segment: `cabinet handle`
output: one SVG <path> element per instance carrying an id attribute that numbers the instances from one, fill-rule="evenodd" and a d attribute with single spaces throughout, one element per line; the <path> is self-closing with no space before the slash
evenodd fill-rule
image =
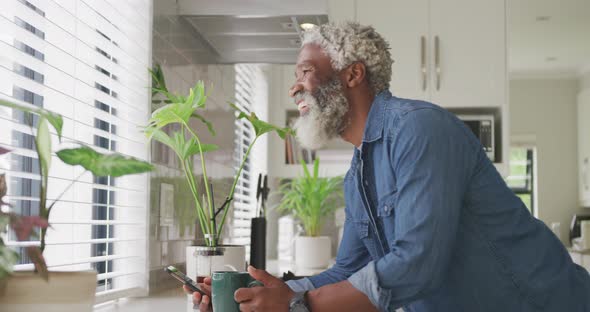
<path id="1" fill-rule="evenodd" d="M 441 77 L 440 56 L 440 41 L 438 36 L 435 36 L 435 43 L 434 41 L 435 49 L 435 61 L 436 81 L 436 91 L 440 90 L 441 81 Z"/>
<path id="2" fill-rule="evenodd" d="M 426 40 L 425 36 L 421 36 L 421 63 L 422 83 L 422 87 L 423 91 L 425 91 L 427 87 L 427 78 L 426 57 Z"/>

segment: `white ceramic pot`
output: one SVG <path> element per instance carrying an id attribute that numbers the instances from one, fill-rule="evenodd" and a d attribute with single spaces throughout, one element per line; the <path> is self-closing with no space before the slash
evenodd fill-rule
<path id="1" fill-rule="evenodd" d="M 246 267 L 246 251 L 245 246 L 228 245 L 216 247 L 196 246 L 190 246 L 186 247 L 186 271 L 187 276 L 196 281 L 200 282 L 203 277 L 211 276 L 211 273 L 217 271 L 245 271 Z M 186 312 L 193 312 L 192 296 L 187 295 L 187 303 Z"/>
<path id="2" fill-rule="evenodd" d="M 32 272 L 16 272 L 5 280 L 0 281 L 0 311 L 23 312 L 89 312 L 93 311 L 97 281 L 97 273 L 94 271 L 83 271 L 79 272 L 49 272 L 49 281 L 43 280 L 39 275 Z"/>
<path id="3" fill-rule="evenodd" d="M 246 268 L 246 263 L 245 259 L 246 255 L 246 251 L 245 246 L 229 245 L 226 245 L 217 247 L 191 246 L 186 247 L 186 265 L 187 275 L 196 281 L 200 277 L 211 276 L 211 273 L 215 271 L 244 271 Z"/>
<path id="4" fill-rule="evenodd" d="M 314 237 L 300 236 L 295 239 L 295 262 L 298 269 L 324 269 L 328 267 L 331 257 L 331 242 L 330 237 L 324 236 Z"/>

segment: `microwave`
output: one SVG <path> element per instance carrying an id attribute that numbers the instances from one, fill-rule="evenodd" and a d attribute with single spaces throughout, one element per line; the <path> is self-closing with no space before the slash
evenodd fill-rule
<path id="1" fill-rule="evenodd" d="M 471 130 L 474 134 L 479 140 L 482 146 L 484 151 L 490 160 L 493 162 L 495 161 L 495 147 L 494 126 L 495 120 L 493 115 L 458 115 L 458 118 L 462 120 Z"/>

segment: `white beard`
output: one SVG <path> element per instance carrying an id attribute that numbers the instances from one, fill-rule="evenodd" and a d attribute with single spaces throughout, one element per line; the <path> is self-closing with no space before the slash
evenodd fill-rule
<path id="1" fill-rule="evenodd" d="M 330 139 L 327 133 L 321 126 L 321 112 L 318 106 L 316 98 L 307 92 L 303 97 L 309 108 L 309 110 L 306 114 L 299 117 L 293 126 L 297 134 L 297 139 L 303 148 L 315 150 L 325 146 Z"/>
<path id="2" fill-rule="evenodd" d="M 332 139 L 339 136 L 348 124 L 345 120 L 345 116 L 349 110 L 349 104 L 342 91 L 342 86 L 338 77 L 334 77 L 323 85 L 319 86 L 315 95 L 306 92 L 295 97 L 296 102 L 303 98 L 309 109 L 306 114 L 298 118 L 293 126 L 297 133 L 297 138 L 302 147 L 313 150 L 318 149 L 326 145 Z"/>

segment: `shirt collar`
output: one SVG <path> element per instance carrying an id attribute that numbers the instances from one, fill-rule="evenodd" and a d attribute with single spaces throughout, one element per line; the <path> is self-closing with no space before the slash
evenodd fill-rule
<path id="1" fill-rule="evenodd" d="M 376 95 L 371 106 L 364 131 L 363 142 L 372 142 L 377 140 L 381 138 L 382 136 L 384 121 L 384 111 L 387 100 L 391 98 L 392 96 L 389 90 L 386 90 L 381 92 Z"/>

